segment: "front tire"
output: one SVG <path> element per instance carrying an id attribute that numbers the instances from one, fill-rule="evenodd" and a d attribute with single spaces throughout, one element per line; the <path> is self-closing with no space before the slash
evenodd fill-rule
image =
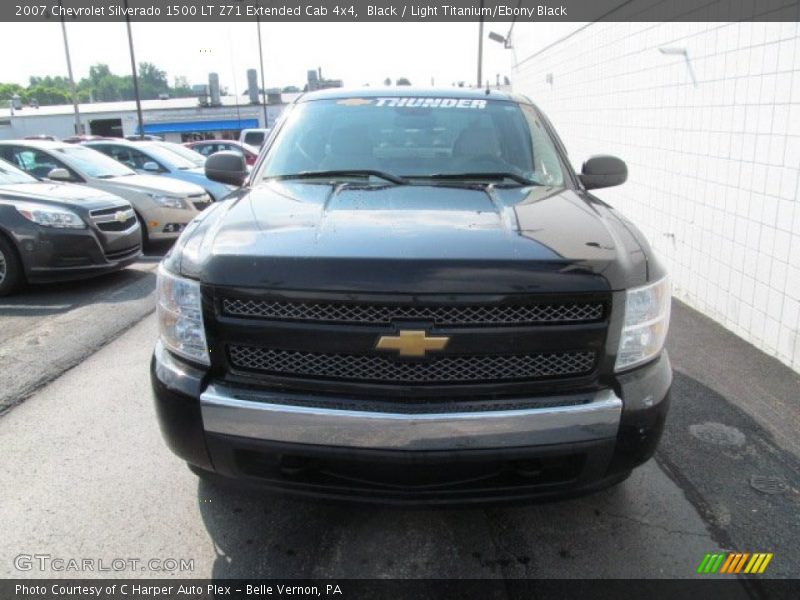
<path id="1" fill-rule="evenodd" d="M 0 297 L 9 295 L 16 292 L 24 281 L 22 265 L 20 261 L 15 248 L 4 237 L 0 236 Z"/>

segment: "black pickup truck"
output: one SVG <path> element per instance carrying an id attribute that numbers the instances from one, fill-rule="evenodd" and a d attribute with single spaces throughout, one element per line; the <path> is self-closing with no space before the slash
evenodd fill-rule
<path id="1" fill-rule="evenodd" d="M 525 97 L 493 91 L 452 89 L 442 91 L 399 89 L 328 90 L 304 95 L 284 112 L 250 174 L 241 155 L 221 151 L 207 159 L 207 176 L 242 188 L 194 219 L 159 268 L 158 282 L 159 339 L 153 356 L 151 374 L 160 426 L 169 447 L 201 476 L 218 481 L 233 480 L 304 495 L 396 503 L 465 503 L 544 498 L 588 492 L 619 482 L 653 454 L 664 427 L 672 376 L 664 345 L 670 313 L 670 290 L 664 269 L 637 228 L 587 190 L 624 183 L 628 174 L 624 162 L 611 156 L 594 156 L 577 175 L 568 162 L 566 150 L 546 117 Z"/>

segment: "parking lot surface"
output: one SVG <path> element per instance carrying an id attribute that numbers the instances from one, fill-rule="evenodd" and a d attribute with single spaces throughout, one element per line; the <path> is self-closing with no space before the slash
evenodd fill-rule
<path id="1" fill-rule="evenodd" d="M 237 491 L 200 482 L 161 442 L 150 395 L 148 365 L 156 331 L 153 303 L 155 257 L 122 274 L 89 282 L 33 289 L 0 305 L 2 369 L 0 384 L 6 409 L 0 420 L 0 449 L 6 466 L 0 473 L 4 497 L 0 505 L 4 534 L 0 540 L 0 576 L 7 577 L 359 577 L 692 577 L 705 553 L 721 550 L 775 553 L 765 576 L 798 577 L 800 520 L 797 440 L 799 376 L 686 307 L 676 302 L 669 345 L 675 371 L 672 408 L 665 437 L 656 457 L 619 486 L 591 496 L 548 504 L 474 509 L 406 510 L 304 501 L 272 494 Z M 64 558 L 191 560 L 192 570 L 96 572 L 19 571 L 13 563 L 16 555 L 37 553 Z"/>

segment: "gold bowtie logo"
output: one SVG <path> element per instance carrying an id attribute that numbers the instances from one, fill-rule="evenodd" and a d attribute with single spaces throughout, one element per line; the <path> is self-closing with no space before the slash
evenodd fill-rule
<path id="1" fill-rule="evenodd" d="M 381 336 L 378 340 L 376 348 L 383 350 L 397 350 L 400 356 L 409 357 L 424 357 L 427 351 L 439 351 L 444 349 L 448 343 L 450 338 L 445 336 L 436 336 L 428 337 L 425 331 L 421 330 L 401 330 L 397 336 Z"/>

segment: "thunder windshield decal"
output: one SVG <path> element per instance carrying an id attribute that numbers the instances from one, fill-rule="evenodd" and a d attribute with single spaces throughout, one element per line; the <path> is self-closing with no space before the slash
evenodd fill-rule
<path id="1" fill-rule="evenodd" d="M 358 106 L 370 104 L 380 107 L 438 108 L 452 108 L 485 109 L 488 101 L 479 99 L 438 98 L 424 97 L 379 97 L 375 99 L 356 98 L 337 101 L 337 104 L 351 106 Z"/>

